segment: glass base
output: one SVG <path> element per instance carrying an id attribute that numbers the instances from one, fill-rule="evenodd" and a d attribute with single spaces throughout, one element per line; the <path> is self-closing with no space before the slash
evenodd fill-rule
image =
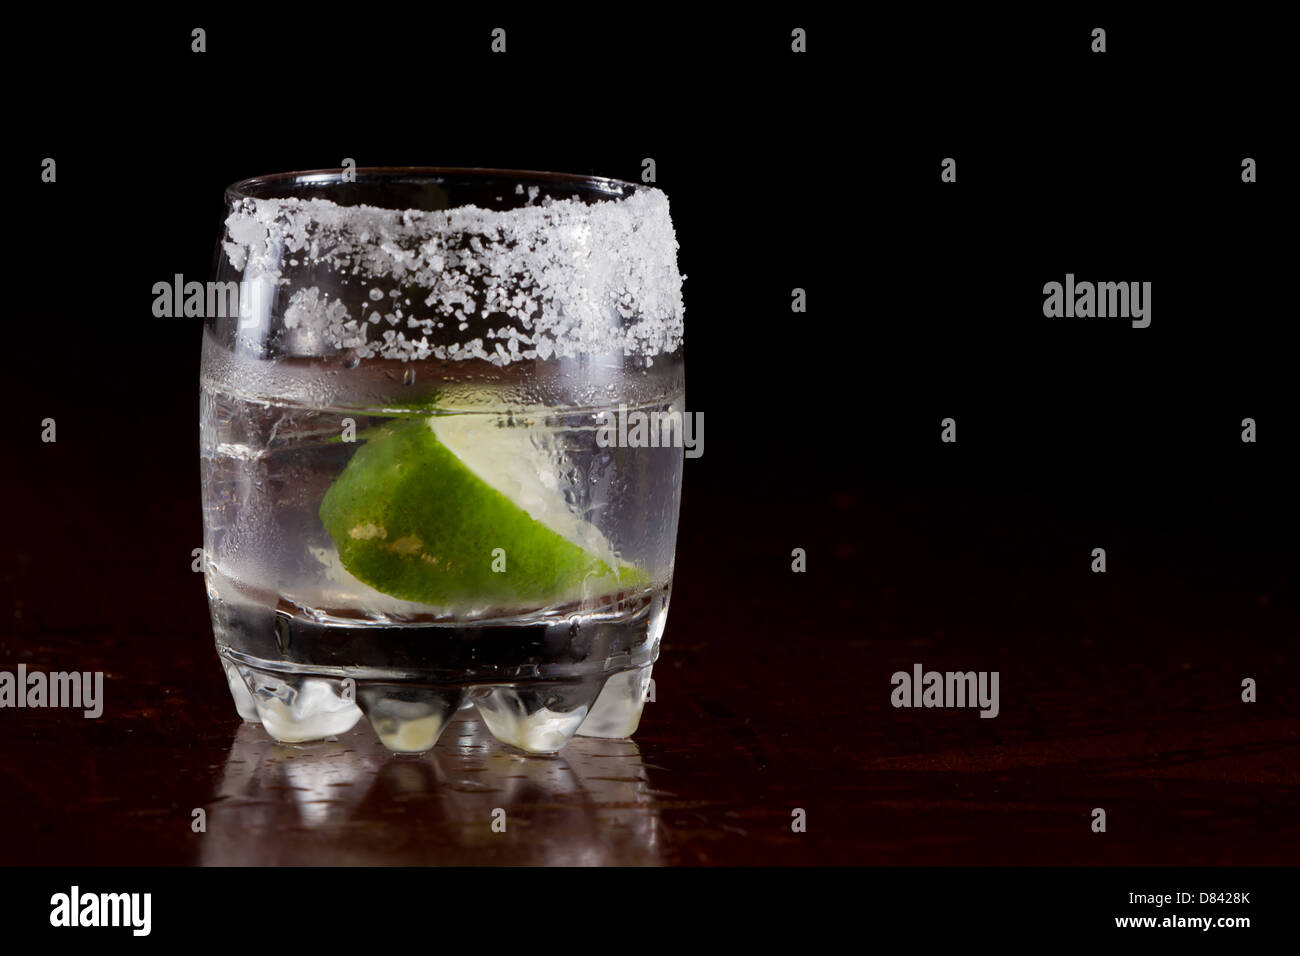
<path id="1" fill-rule="evenodd" d="M 435 685 L 415 681 L 329 676 L 288 668 L 283 663 L 255 662 L 225 647 L 219 651 L 237 711 L 244 720 L 262 724 L 269 736 L 281 743 L 305 743 L 348 732 L 364 715 L 385 747 L 394 753 L 421 754 L 431 750 L 457 710 L 474 706 L 488 729 L 500 741 L 530 754 L 557 754 L 574 735 L 605 738 L 628 738 L 637 730 L 653 663 L 646 663 L 624 670 L 566 680 L 556 679 L 496 684 Z"/>
<path id="2" fill-rule="evenodd" d="M 400 626 L 313 621 L 265 604 L 215 598 L 211 604 L 217 648 L 237 710 L 245 720 L 261 723 L 272 738 L 284 743 L 302 743 L 347 733 L 364 715 L 389 751 L 418 755 L 431 749 L 456 711 L 473 706 L 496 739 L 528 753 L 556 753 L 577 733 L 592 737 L 627 738 L 636 730 L 666 620 L 669 589 L 666 585 L 594 608 L 576 608 L 516 619 L 469 620 Z"/>

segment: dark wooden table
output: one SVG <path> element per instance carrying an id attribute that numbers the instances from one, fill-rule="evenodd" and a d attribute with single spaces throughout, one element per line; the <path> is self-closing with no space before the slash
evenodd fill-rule
<path id="1" fill-rule="evenodd" d="M 1298 632 L 1296 580 L 1276 577 L 1271 591 L 1179 560 L 1157 536 L 1124 538 L 1124 563 L 1142 574 L 1076 574 L 1074 530 L 1002 523 L 995 501 L 858 488 L 803 488 L 782 497 L 688 478 L 674 596 L 652 702 L 634 741 L 574 740 L 558 758 L 522 756 L 498 746 L 472 718 L 455 724 L 425 758 L 389 756 L 364 723 L 334 742 L 280 747 L 235 714 L 213 651 L 201 579 L 188 566 L 199 535 L 197 491 L 185 464 L 131 474 L 135 499 L 124 509 L 121 486 L 67 474 L 56 450 L 8 476 L 7 501 L 43 502 L 15 513 L 14 545 L 2 558 L 6 633 L 0 641 L 0 669 L 105 670 L 106 712 L 96 721 L 59 710 L 0 710 L 0 862 L 11 864 L 1114 864 L 1287 864 L 1300 859 L 1300 699 L 1291 650 Z M 894 709 L 889 675 L 917 663 L 939 669 L 996 669 L 1001 674 L 1001 715 L 989 721 L 971 711 Z M 1240 701 L 1240 681 L 1257 678 L 1259 703 Z M 807 573 L 790 571 L 792 547 L 808 550 Z M 1091 832 L 1091 811 L 1107 810 L 1107 833 Z M 506 833 L 490 828 L 497 807 L 507 811 Z M 796 808 L 806 812 L 807 832 L 791 831 Z M 206 833 L 190 828 L 199 808 L 206 812 Z"/>

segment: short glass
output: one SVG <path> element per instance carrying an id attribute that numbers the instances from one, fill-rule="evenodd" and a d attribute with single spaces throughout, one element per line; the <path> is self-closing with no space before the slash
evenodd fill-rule
<path id="1" fill-rule="evenodd" d="M 285 743 L 343 734 L 365 715 L 390 751 L 427 752 L 457 709 L 474 706 L 497 739 L 528 752 L 557 752 L 573 734 L 625 738 L 637 727 L 666 620 L 674 559 L 683 457 L 683 311 L 674 232 L 665 195 L 655 188 L 592 177 L 482 169 L 388 168 L 287 173 L 239 182 L 226 190 L 227 218 L 205 304 L 200 413 L 205 575 L 217 647 L 239 713 Z"/>

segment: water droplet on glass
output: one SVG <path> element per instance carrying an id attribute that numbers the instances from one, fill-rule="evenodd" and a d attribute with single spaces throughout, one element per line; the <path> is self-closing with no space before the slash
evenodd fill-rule
<path id="1" fill-rule="evenodd" d="M 342 357 L 344 368 L 351 369 L 355 368 L 359 365 L 360 357 L 356 349 L 350 349 L 343 353 Z"/>
<path id="2" fill-rule="evenodd" d="M 402 381 L 404 385 L 413 385 L 416 377 L 414 368 L 408 367 L 404 372 Z"/>

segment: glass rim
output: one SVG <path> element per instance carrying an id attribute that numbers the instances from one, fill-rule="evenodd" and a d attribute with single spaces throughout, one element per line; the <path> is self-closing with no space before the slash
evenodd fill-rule
<path id="1" fill-rule="evenodd" d="M 500 180 L 521 183 L 551 183 L 577 187 L 587 187 L 613 198 L 625 198 L 629 193 L 644 188 L 640 184 L 603 176 L 533 170 L 486 167 L 394 166 L 358 167 L 350 171 L 358 177 L 423 179 L 433 182 L 453 177 L 484 181 Z M 315 185 L 343 184 L 344 167 L 291 171 L 253 176 L 236 181 L 225 188 L 224 199 L 227 204 L 246 199 L 258 200 L 268 197 L 256 194 L 258 187 L 274 187 L 294 184 Z"/>

